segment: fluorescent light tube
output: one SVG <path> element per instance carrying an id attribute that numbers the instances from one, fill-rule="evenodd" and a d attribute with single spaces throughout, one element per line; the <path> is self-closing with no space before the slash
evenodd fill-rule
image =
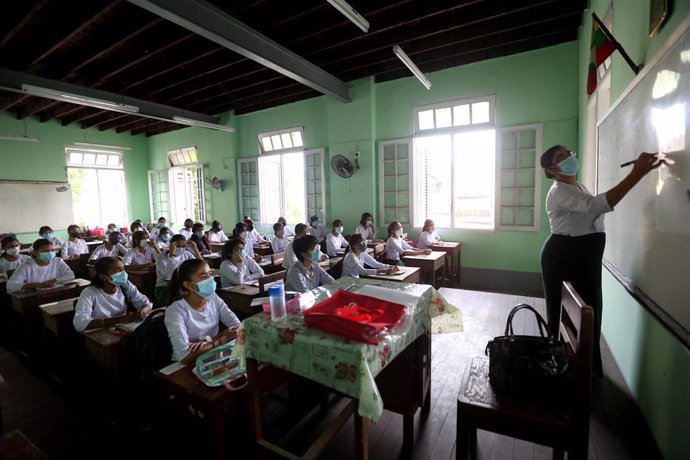
<path id="1" fill-rule="evenodd" d="M 37 142 L 41 139 L 35 137 L 31 137 L 23 135 L 16 136 L 12 136 L 0 135 L 0 140 L 15 141 Z"/>
<path id="2" fill-rule="evenodd" d="M 30 95 L 86 106 L 112 111 L 127 113 L 139 113 L 139 107 L 126 104 L 83 96 L 30 85 L 22 84 L 22 91 Z"/>
<path id="3" fill-rule="evenodd" d="M 364 32 L 367 33 L 369 28 L 369 22 L 362 16 L 350 5 L 344 0 L 327 0 L 328 2 Z"/>
<path id="4" fill-rule="evenodd" d="M 211 123 L 182 117 L 174 116 L 172 121 L 181 124 L 189 126 L 199 127 L 217 130 L 229 132 L 235 132 L 234 128 L 218 124 Z"/>
<path id="5" fill-rule="evenodd" d="M 421 71 L 414 63 L 404 51 L 397 45 L 393 46 L 393 50 L 396 55 L 414 75 L 426 88 L 428 91 L 431 87 L 431 83 Z"/>
<path id="6" fill-rule="evenodd" d="M 72 143 L 77 146 L 84 147 L 90 147 L 110 149 L 125 150 L 131 150 L 132 148 L 128 146 L 111 145 L 105 144 L 101 144 L 85 142 L 76 141 Z"/>

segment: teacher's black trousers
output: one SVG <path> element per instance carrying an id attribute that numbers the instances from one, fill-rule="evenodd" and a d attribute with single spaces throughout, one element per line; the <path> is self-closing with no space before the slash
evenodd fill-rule
<path id="1" fill-rule="evenodd" d="M 546 306 L 547 320 L 550 332 L 557 338 L 558 334 L 561 310 L 562 281 L 570 281 L 585 303 L 593 308 L 595 321 L 594 331 L 593 370 L 597 376 L 603 376 L 600 345 L 600 341 L 602 317 L 602 260 L 606 239 L 605 232 L 573 237 L 563 235 L 551 234 L 544 243 L 541 253 L 541 267 Z"/>

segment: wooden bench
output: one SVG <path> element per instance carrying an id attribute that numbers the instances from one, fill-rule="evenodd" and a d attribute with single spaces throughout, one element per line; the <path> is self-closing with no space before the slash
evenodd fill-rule
<path id="1" fill-rule="evenodd" d="M 258 282 L 259 292 L 259 296 L 264 296 L 266 293 L 265 285 L 278 281 L 285 281 L 287 274 L 287 270 L 283 270 L 278 272 L 263 276 L 263 277 L 259 278 Z"/>
<path id="2" fill-rule="evenodd" d="M 575 380 L 570 393 L 555 401 L 544 402 L 528 396 L 497 398 L 490 385 L 488 359 L 483 357 L 474 358 L 467 366 L 458 397 L 457 422 L 457 441 L 456 452 L 458 460 L 475 457 L 477 428 L 553 447 L 553 457 L 562 459 L 564 451 L 568 451 L 570 459 L 586 459 L 588 455 L 589 423 L 591 394 L 593 331 L 594 316 L 592 308 L 585 304 L 569 282 L 565 282 L 563 287 L 560 335 L 575 363 Z"/>

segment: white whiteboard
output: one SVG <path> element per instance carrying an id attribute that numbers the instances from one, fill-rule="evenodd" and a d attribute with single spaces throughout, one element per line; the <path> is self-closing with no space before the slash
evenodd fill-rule
<path id="1" fill-rule="evenodd" d="M 636 158 L 640 152 L 666 152 L 674 164 L 661 167 L 647 175 L 606 217 L 607 242 L 603 263 L 619 281 L 690 349 L 690 30 L 690 20 L 686 20 L 627 90 L 598 126 L 597 191 L 606 192 L 629 173 L 630 167 L 621 168 L 620 164 Z"/>
<path id="2" fill-rule="evenodd" d="M 73 223 L 73 215 L 71 195 L 71 190 L 68 183 L 50 182 L 0 181 L 0 233 L 10 232 L 17 233 L 38 233 L 40 226 L 49 225 L 54 231 L 65 230 L 67 226 Z"/>

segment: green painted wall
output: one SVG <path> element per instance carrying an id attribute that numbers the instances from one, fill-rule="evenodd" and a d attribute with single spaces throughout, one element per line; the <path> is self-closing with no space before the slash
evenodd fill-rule
<path id="1" fill-rule="evenodd" d="M 131 146 L 132 150 L 124 152 L 124 165 L 127 188 L 128 216 L 130 222 L 137 217 L 145 218 L 149 214 L 148 191 L 146 172 L 148 161 L 148 150 L 147 141 L 144 136 L 132 136 L 128 134 L 118 134 L 113 130 L 101 132 L 96 129 L 81 130 L 77 125 L 63 126 L 57 121 L 42 123 L 32 118 L 20 120 L 8 113 L 0 113 L 0 132 L 4 135 L 20 135 L 25 133 L 25 121 L 28 135 L 40 138 L 40 142 L 24 142 L 0 140 L 0 180 L 67 181 L 64 151 L 64 147 L 76 141 Z M 35 233 L 21 234 L 20 239 L 24 242 L 31 242 L 38 238 L 38 227 Z M 66 229 L 54 229 L 59 237 L 66 238 Z M 127 226 L 129 222 L 123 222 Z"/>
<path id="2" fill-rule="evenodd" d="M 688 424 L 690 417 L 690 400 L 687 396 L 688 383 L 690 379 L 690 353 L 639 304 L 633 299 L 608 271 L 604 270 L 603 290 L 604 297 L 603 332 L 628 385 L 648 423 L 665 458 L 672 459 L 688 458 L 690 443 Z M 613 4 L 613 34 L 636 63 L 649 62 L 671 34 L 690 13 L 690 1 L 683 0 L 674 1 L 674 10 L 669 20 L 655 37 L 648 38 L 649 0 L 615 0 Z M 592 10 L 603 17 L 609 4 L 607 0 L 592 0 L 590 10 L 586 13 L 579 43 L 579 87 L 580 139 L 584 140 L 587 123 L 587 96 L 585 91 L 589 53 Z M 635 76 L 618 53 L 615 53 L 611 70 L 611 100 L 612 106 Z"/>

